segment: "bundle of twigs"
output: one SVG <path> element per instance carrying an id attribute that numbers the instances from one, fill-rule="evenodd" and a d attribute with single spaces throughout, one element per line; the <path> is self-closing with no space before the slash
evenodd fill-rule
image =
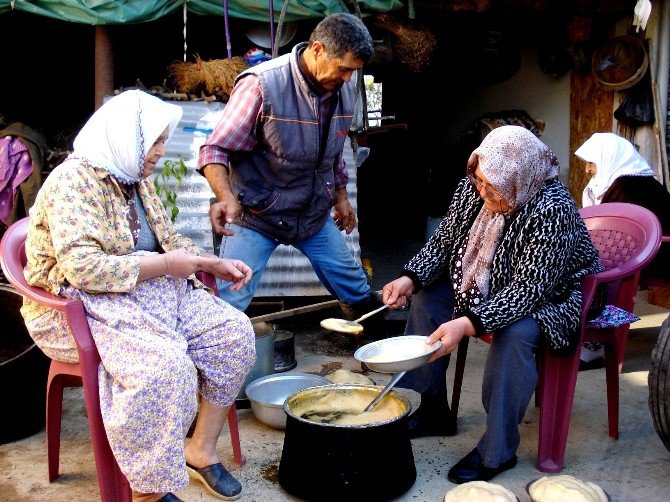
<path id="1" fill-rule="evenodd" d="M 235 78 L 248 67 L 243 58 L 238 56 L 226 59 L 216 59 L 206 61 L 197 56 L 195 63 L 183 62 L 175 62 L 169 65 L 168 70 L 171 79 L 174 83 L 179 92 L 187 94 L 197 94 L 204 90 L 209 94 L 216 95 L 227 101 L 234 85 Z"/>
<path id="2" fill-rule="evenodd" d="M 430 65 L 431 60 L 437 41 L 436 37 L 428 28 L 421 26 L 411 27 L 404 25 L 398 20 L 390 14 L 385 13 L 377 14 L 373 19 L 373 24 L 378 27 L 387 30 L 395 35 L 395 40 L 393 46 L 397 59 L 407 68 L 413 71 L 418 72 Z"/>

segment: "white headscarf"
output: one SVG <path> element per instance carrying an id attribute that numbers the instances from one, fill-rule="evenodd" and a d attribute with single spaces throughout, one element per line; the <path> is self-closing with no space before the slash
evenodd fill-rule
<path id="1" fill-rule="evenodd" d="M 617 178 L 628 175 L 643 176 L 653 176 L 654 173 L 646 161 L 629 141 L 612 133 L 595 133 L 576 150 L 574 154 L 588 162 L 596 164 L 596 173 L 584 189 L 582 199 L 582 206 L 585 207 L 600 204 L 604 195 Z"/>
<path id="2" fill-rule="evenodd" d="M 165 102 L 145 92 L 137 90 L 128 90 L 110 99 L 97 110 L 86 123 L 74 140 L 74 150 L 72 157 L 85 158 L 92 164 L 106 170 L 120 181 L 128 183 L 136 183 L 143 178 L 146 155 L 153 144 L 167 127 L 170 134 L 174 131 L 183 113 L 180 107 Z"/>
<path id="3" fill-rule="evenodd" d="M 473 151 L 468 161 L 467 171 L 471 175 L 478 167 L 489 182 L 505 199 L 510 208 L 506 214 L 493 212 L 483 206 L 469 232 L 467 246 L 462 263 L 463 279 L 458 291 L 465 292 L 475 284 L 484 298 L 488 297 L 490 282 L 490 269 L 494 256 L 503 234 L 505 225 L 505 217 L 523 206 L 537 193 L 547 180 L 557 177 L 560 169 L 557 158 L 550 149 L 528 130 L 519 126 L 503 126 L 495 129 L 486 136 L 479 147 Z"/>

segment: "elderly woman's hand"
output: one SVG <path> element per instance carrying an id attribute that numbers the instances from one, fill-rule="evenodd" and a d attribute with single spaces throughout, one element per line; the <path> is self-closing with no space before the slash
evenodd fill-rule
<path id="1" fill-rule="evenodd" d="M 427 340 L 426 344 L 432 344 L 438 340 L 442 343 L 442 347 L 432 356 L 431 361 L 448 354 L 452 352 L 457 348 L 459 343 L 464 336 L 471 336 L 475 334 L 475 329 L 470 320 L 466 317 L 461 317 L 442 324 L 431 334 Z"/>
<path id="2" fill-rule="evenodd" d="M 243 261 L 235 259 L 224 259 L 216 258 L 210 265 L 207 271 L 218 278 L 235 283 L 228 288 L 233 291 L 238 291 L 248 283 L 251 279 L 253 274 L 252 269 L 243 262 Z"/>
<path id="3" fill-rule="evenodd" d="M 383 288 L 383 302 L 393 308 L 402 308 L 407 304 L 407 300 L 412 294 L 414 289 L 414 285 L 411 279 L 407 276 L 403 276 L 387 284 Z"/>
<path id="4" fill-rule="evenodd" d="M 164 275 L 187 278 L 198 271 L 203 271 L 213 275 L 218 278 L 235 283 L 229 289 L 236 291 L 241 289 L 251 280 L 253 272 L 243 261 L 232 259 L 222 259 L 212 254 L 207 253 L 201 256 L 194 255 L 183 249 L 176 249 L 163 254 L 154 254 L 140 257 L 140 271 L 138 277 L 138 281 L 146 280 L 157 276 Z"/>
<path id="5" fill-rule="evenodd" d="M 161 255 L 165 262 L 166 270 L 165 275 L 168 275 L 183 278 L 187 278 L 198 270 L 199 270 L 199 256 L 189 253 L 183 249 L 176 249 Z"/>

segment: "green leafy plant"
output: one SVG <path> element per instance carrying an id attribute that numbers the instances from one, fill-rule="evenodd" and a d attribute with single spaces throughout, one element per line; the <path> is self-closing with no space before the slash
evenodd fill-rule
<path id="1" fill-rule="evenodd" d="M 157 193 L 160 197 L 167 211 L 170 215 L 171 221 L 174 222 L 179 214 L 179 210 L 176 204 L 177 196 L 176 190 L 180 187 L 187 173 L 187 168 L 183 158 L 181 156 L 176 160 L 166 160 L 159 174 L 154 177 L 154 183 Z M 176 181 L 173 188 L 169 185 L 169 181 L 174 178 Z"/>

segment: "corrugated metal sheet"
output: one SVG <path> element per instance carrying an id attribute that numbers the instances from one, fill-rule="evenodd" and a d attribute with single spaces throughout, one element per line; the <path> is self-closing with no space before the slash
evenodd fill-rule
<path id="1" fill-rule="evenodd" d="M 213 242 L 211 226 L 208 214 L 210 198 L 213 194 L 205 178 L 195 171 L 199 149 L 209 133 L 218 123 L 224 104 L 218 102 L 210 104 L 203 102 L 174 102 L 183 108 L 183 116 L 176 130 L 166 144 L 166 155 L 157 168 L 157 173 L 161 169 L 164 161 L 169 159 L 176 160 L 181 156 L 188 167 L 188 174 L 182 185 L 177 191 L 178 195 L 177 202 L 180 212 L 175 225 L 180 233 L 190 238 L 203 248 L 211 252 L 213 248 Z M 328 294 L 319 281 L 306 257 L 293 247 L 280 245 L 271 257 L 265 270 L 256 296 L 319 296 Z M 345 158 L 350 174 L 350 180 L 347 188 L 351 205 L 356 211 L 356 172 L 352 149 L 347 140 L 345 147 Z M 345 238 L 348 245 L 356 259 L 360 259 L 359 235 L 357 228 Z"/>

